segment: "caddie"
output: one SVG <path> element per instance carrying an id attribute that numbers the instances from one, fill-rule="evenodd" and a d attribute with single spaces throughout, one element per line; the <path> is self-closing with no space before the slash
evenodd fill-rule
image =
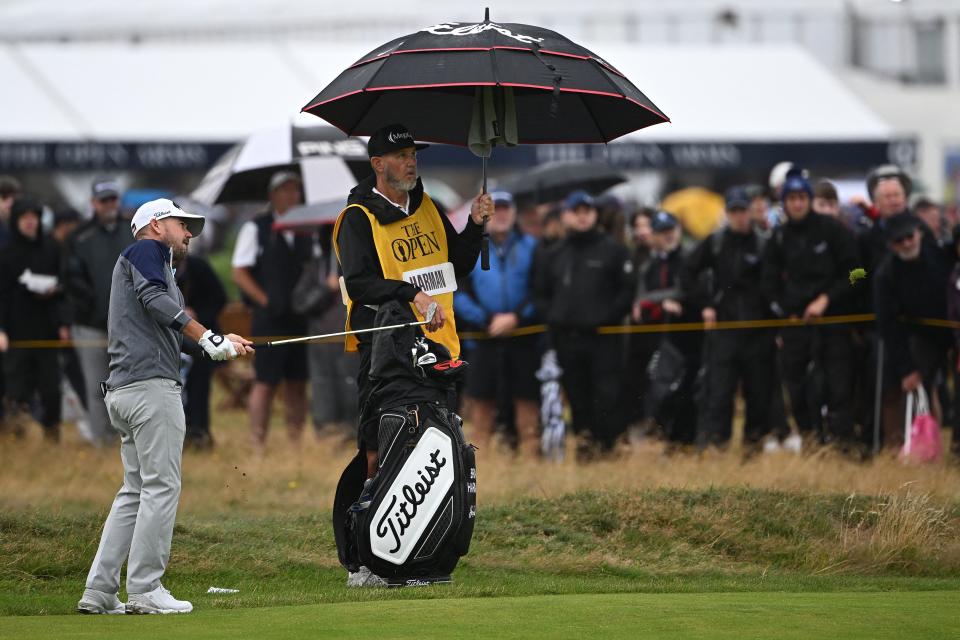
<path id="1" fill-rule="evenodd" d="M 460 354 L 453 309 L 453 296 L 457 279 L 471 272 L 478 259 L 484 218 L 493 214 L 493 203 L 489 194 L 481 194 L 473 201 L 466 227 L 459 234 L 425 191 L 417 173 L 417 152 L 429 145 L 416 143 L 410 132 L 402 124 L 392 124 L 377 130 L 368 140 L 368 154 L 374 174 L 351 190 L 347 206 L 339 216 L 334 229 L 334 242 L 342 269 L 347 301 L 346 330 L 373 328 L 377 305 L 393 300 L 410 304 L 418 318 L 423 319 L 432 302 L 440 305 L 431 323 L 426 326 L 433 340 L 445 346 L 454 359 Z M 368 334 L 347 337 L 346 350 L 360 352 L 358 383 L 360 420 L 358 442 L 366 452 L 368 478 L 375 474 L 377 467 L 377 408 L 366 406 L 371 390 L 369 382 L 372 337 Z"/>
<path id="2" fill-rule="evenodd" d="M 140 206 L 130 224 L 136 241 L 122 252 L 113 270 L 108 318 L 109 378 L 100 384 L 111 423 L 120 435 L 124 480 L 105 523 L 99 547 L 87 577 L 86 588 L 77 606 L 79 613 L 185 613 L 193 610 L 190 602 L 178 600 L 160 583 L 167 565 L 181 485 L 181 457 L 185 431 L 185 418 L 181 397 L 180 356 L 184 335 L 198 343 L 203 355 L 214 360 L 228 360 L 254 352 L 250 341 L 234 334 L 217 335 L 186 314 L 183 297 L 175 281 L 173 265 L 187 254 L 190 239 L 201 234 L 205 218 L 182 210 L 169 199 L 157 199 Z M 125 606 L 118 597 L 120 573 L 124 561 L 128 562 L 126 578 L 128 601 Z"/>

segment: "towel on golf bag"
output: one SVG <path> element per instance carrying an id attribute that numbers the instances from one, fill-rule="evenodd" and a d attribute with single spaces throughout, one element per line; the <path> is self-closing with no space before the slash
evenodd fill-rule
<path id="1" fill-rule="evenodd" d="M 334 529 L 340 563 L 352 572 L 362 565 L 394 585 L 447 581 L 461 556 L 468 552 L 476 513 L 476 467 L 473 447 L 465 442 L 460 418 L 445 405 L 467 363 L 451 359 L 447 349 L 425 337 L 418 326 L 377 332 L 372 349 L 371 377 L 374 387 L 370 400 L 378 418 L 379 469 L 365 492 L 366 452 L 362 449 L 346 468 L 338 484 L 334 504 Z M 387 303 L 379 308 L 375 325 L 382 326 L 412 321 L 412 314 L 397 303 Z M 362 491 L 372 498 L 369 507 L 362 509 L 356 502 Z"/>

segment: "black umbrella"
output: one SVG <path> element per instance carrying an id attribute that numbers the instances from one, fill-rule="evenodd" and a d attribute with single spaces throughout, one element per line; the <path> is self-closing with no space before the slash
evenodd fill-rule
<path id="1" fill-rule="evenodd" d="M 497 189 L 510 192 L 517 201 L 533 201 L 537 203 L 552 202 L 563 199 L 573 190 L 582 189 L 595 195 L 611 187 L 626 181 L 626 177 L 620 172 L 604 164 L 580 162 L 555 162 L 540 165 L 528 171 L 497 183 Z"/>
<path id="2" fill-rule="evenodd" d="M 491 22 L 488 13 L 483 23 L 440 23 L 380 46 L 349 67 L 315 97 L 303 110 L 325 119 L 349 135 L 369 135 L 382 126 L 401 121 L 418 139 L 469 147 L 476 154 L 486 159 L 493 145 L 606 142 L 646 126 L 668 121 L 667 117 L 622 74 L 599 56 L 553 31 L 530 25 Z M 486 233 L 484 236 L 481 266 L 487 268 Z M 486 191 L 486 167 L 484 161 L 484 187 Z"/>
<path id="3" fill-rule="evenodd" d="M 401 121 L 419 139 L 468 147 L 478 87 L 496 87 L 502 90 L 496 100 L 515 103 L 516 144 L 603 143 L 646 126 L 668 121 L 667 117 L 622 74 L 597 55 L 553 31 L 534 26 L 486 21 L 478 24 L 441 23 L 378 47 L 349 67 L 315 97 L 303 110 L 323 118 L 349 135 L 371 135 L 378 127 Z"/>

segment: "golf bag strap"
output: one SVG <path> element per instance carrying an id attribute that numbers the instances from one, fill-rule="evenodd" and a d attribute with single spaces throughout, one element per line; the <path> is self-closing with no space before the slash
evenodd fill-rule
<path id="1" fill-rule="evenodd" d="M 365 449 L 361 448 L 344 470 L 337 484 L 333 509 L 333 530 L 340 563 L 350 571 L 357 571 L 358 559 L 356 549 L 352 549 L 351 537 L 347 529 L 347 516 L 348 508 L 356 501 L 362 490 L 367 473 L 367 462 Z"/>

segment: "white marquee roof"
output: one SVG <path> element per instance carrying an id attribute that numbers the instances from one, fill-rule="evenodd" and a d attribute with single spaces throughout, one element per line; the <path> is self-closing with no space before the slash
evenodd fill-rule
<path id="1" fill-rule="evenodd" d="M 298 115 L 299 109 L 344 68 L 374 47 L 362 45 L 324 45 L 294 40 L 287 42 L 176 42 L 23 43 L 0 48 L 0 77 L 4 77 L 4 96 L 0 103 L 0 141 L 26 140 L 49 141 L 111 140 L 230 141 L 242 139 L 252 131 L 285 122 L 317 123 L 315 117 Z M 594 49 L 631 79 L 673 120 L 637 133 L 627 139 L 658 141 L 772 141 L 877 140 L 890 138 L 891 128 L 871 111 L 826 68 L 800 47 L 633 46 L 613 44 Z"/>

